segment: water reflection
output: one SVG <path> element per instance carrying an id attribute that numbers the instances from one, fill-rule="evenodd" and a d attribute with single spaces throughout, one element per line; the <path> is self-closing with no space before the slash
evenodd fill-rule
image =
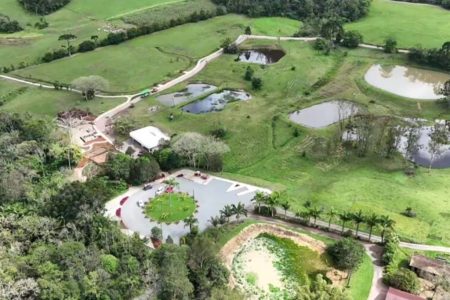
<path id="1" fill-rule="evenodd" d="M 294 112 L 289 115 L 290 120 L 296 123 L 307 127 L 316 128 L 322 128 L 330 125 L 337 122 L 348 118 L 358 113 L 358 107 L 354 104 L 350 102 L 346 101 L 330 101 L 316 105 Z"/>
<path id="2" fill-rule="evenodd" d="M 250 99 L 251 95 L 243 91 L 224 90 L 223 92 L 217 93 L 212 94 L 205 98 L 205 99 L 194 102 L 183 107 L 182 108 L 183 111 L 196 114 L 200 114 L 223 110 L 226 105 L 230 102 L 237 101 L 246 101 Z"/>
<path id="3" fill-rule="evenodd" d="M 435 100 L 442 97 L 438 93 L 443 83 L 450 79 L 450 75 L 443 73 L 427 70 L 410 67 L 400 66 L 384 66 L 377 64 L 372 66 L 365 75 L 365 80 L 370 84 L 376 87 L 403 97 L 426 100 Z"/>
<path id="4" fill-rule="evenodd" d="M 189 101 L 193 99 L 209 93 L 217 89 L 216 86 L 205 84 L 200 83 L 196 84 L 191 84 L 187 85 L 185 89 L 181 91 L 174 93 L 162 95 L 157 97 L 157 100 L 164 105 L 169 106 L 175 106 Z"/>
<path id="5" fill-rule="evenodd" d="M 263 49 L 247 50 L 241 52 L 238 58 L 239 61 L 251 63 L 262 64 L 272 64 L 277 62 L 285 55 L 284 51 L 277 49 L 269 49 L 261 48 Z"/>

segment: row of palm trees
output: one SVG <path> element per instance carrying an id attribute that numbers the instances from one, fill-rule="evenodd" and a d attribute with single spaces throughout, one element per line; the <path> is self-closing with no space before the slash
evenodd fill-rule
<path id="1" fill-rule="evenodd" d="M 220 225 L 223 225 L 230 222 L 230 218 L 234 216 L 238 222 L 242 216 L 247 216 L 248 212 L 244 205 L 240 201 L 236 206 L 235 204 L 229 205 L 225 205 L 223 209 L 219 211 L 221 212 L 219 216 L 212 217 L 208 220 L 212 225 L 212 226 L 216 227 Z"/>
<path id="2" fill-rule="evenodd" d="M 361 210 L 354 212 L 340 212 L 332 208 L 326 211 L 322 208 L 313 206 L 311 202 L 307 201 L 305 205 L 306 210 L 300 211 L 295 213 L 295 216 L 304 219 L 310 224 L 312 219 L 315 226 L 319 218 L 326 216 L 328 223 L 328 229 L 330 230 L 333 221 L 337 219 L 341 222 L 341 233 L 344 233 L 345 227 L 351 221 L 355 226 L 355 234 L 357 237 L 362 224 L 368 225 L 369 233 L 369 241 L 371 240 L 373 229 L 378 227 L 381 231 L 381 238 L 383 243 L 386 230 L 393 229 L 396 222 L 386 215 L 378 215 L 374 213 L 366 214 Z M 269 194 L 262 192 L 257 192 L 252 200 L 255 204 L 257 208 L 257 212 L 260 213 L 262 206 L 266 206 L 269 210 L 271 216 L 274 217 L 276 212 L 275 208 L 278 206 L 283 207 L 285 219 L 287 216 L 287 212 L 291 207 L 291 206 L 288 200 L 281 200 L 283 196 L 280 192 L 276 192 Z"/>

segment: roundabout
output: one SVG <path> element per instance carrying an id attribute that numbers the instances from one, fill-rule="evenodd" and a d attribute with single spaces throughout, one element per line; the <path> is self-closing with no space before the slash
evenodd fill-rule
<path id="1" fill-rule="evenodd" d="M 157 196 L 148 203 L 144 208 L 144 212 L 147 217 L 152 220 L 162 223 L 175 223 L 181 221 L 190 216 L 194 214 L 196 210 L 196 202 L 193 197 L 186 193 L 165 193 Z"/>

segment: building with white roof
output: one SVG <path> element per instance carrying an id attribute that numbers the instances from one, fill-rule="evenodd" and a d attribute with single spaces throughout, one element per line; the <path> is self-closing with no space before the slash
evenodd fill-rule
<path id="1" fill-rule="evenodd" d="M 140 145 L 144 148 L 150 151 L 157 149 L 161 144 L 166 141 L 170 141 L 169 136 L 165 135 L 161 130 L 157 128 L 152 126 L 147 127 L 143 128 L 130 132 L 130 137 Z"/>

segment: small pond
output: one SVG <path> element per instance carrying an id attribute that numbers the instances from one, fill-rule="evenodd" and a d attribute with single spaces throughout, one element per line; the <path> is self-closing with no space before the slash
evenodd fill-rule
<path id="1" fill-rule="evenodd" d="M 205 98 L 182 107 L 183 111 L 196 114 L 200 114 L 223 110 L 226 105 L 230 102 L 239 101 L 246 101 L 250 99 L 251 95 L 243 91 L 224 90 L 223 92 L 217 93 L 212 94 Z"/>
<path id="2" fill-rule="evenodd" d="M 246 50 L 242 51 L 239 55 L 237 60 L 240 61 L 249 63 L 264 64 L 264 65 L 271 64 L 278 62 L 281 58 L 285 56 L 285 52 L 281 50 L 277 49 L 272 49 L 260 48 L 262 49 Z"/>
<path id="3" fill-rule="evenodd" d="M 345 101 L 337 101 L 332 101 L 326 102 L 316 105 L 294 112 L 289 115 L 290 120 L 300 125 L 312 128 L 323 128 L 339 121 L 350 117 L 358 113 L 358 107 L 351 102 Z"/>
<path id="4" fill-rule="evenodd" d="M 370 84 L 378 88 L 403 97 L 425 100 L 435 100 L 443 97 L 438 94 L 441 85 L 450 79 L 450 75 L 444 73 L 411 67 L 399 66 L 384 66 L 377 64 L 370 67 L 370 68 L 365 75 L 365 80 Z"/>
<path id="5" fill-rule="evenodd" d="M 195 98 L 209 93 L 217 89 L 217 87 L 212 85 L 199 83 L 195 84 L 191 84 L 187 85 L 185 89 L 181 91 L 174 93 L 162 95 L 157 97 L 157 100 L 164 105 L 169 106 L 175 106 L 189 101 Z"/>
<path id="6" fill-rule="evenodd" d="M 441 145 L 440 150 L 438 155 L 433 156 L 429 149 L 430 135 L 432 131 L 432 127 L 426 126 L 418 128 L 418 150 L 414 153 L 410 159 L 419 165 L 427 168 L 431 165 L 432 168 L 450 168 L 450 145 Z M 406 151 L 405 152 L 407 138 L 405 133 L 405 136 L 402 136 L 398 147 L 399 152 L 404 155 Z"/>

